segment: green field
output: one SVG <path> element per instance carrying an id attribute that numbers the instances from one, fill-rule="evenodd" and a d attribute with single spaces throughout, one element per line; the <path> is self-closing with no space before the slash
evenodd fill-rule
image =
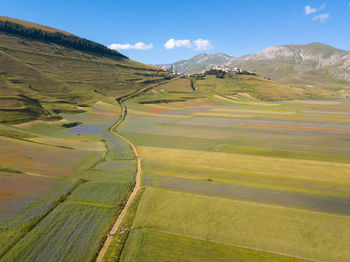
<path id="1" fill-rule="evenodd" d="M 199 195 L 187 193 L 167 191 L 151 188 L 146 190 L 141 201 L 134 224 L 134 228 L 149 228 L 161 231 L 171 232 L 234 245 L 262 249 L 267 251 L 284 253 L 289 255 L 324 261 L 348 261 L 349 254 L 346 247 L 350 241 L 349 236 L 350 221 L 348 216 L 339 216 L 277 206 L 259 204 Z M 328 253 L 331 248 L 333 253 Z"/>
<path id="2" fill-rule="evenodd" d="M 1 218 L 1 261 L 32 261 L 36 259 L 51 261 L 63 260 L 68 261 L 90 261 L 94 259 L 111 225 L 120 211 L 133 185 L 136 166 L 131 150 L 127 144 L 120 139 L 110 134 L 106 130 L 119 116 L 119 106 L 98 102 L 85 113 L 77 114 L 64 114 L 64 121 L 56 122 L 32 122 L 21 124 L 15 127 L 3 126 L 3 133 L 1 150 L 6 150 L 7 154 L 2 156 L 0 160 L 2 169 L 1 174 L 2 187 L 1 187 L 3 210 Z M 62 127 L 62 123 L 76 121 L 83 123 L 77 127 L 67 128 Z"/>
<path id="3" fill-rule="evenodd" d="M 152 230 L 134 230 L 129 237 L 127 248 L 123 253 L 123 256 L 120 261 L 199 261 L 220 261 L 224 262 L 229 261 L 245 262 L 258 261 L 295 262 L 300 261 L 306 261 L 301 259 L 291 257 L 287 257 L 282 255 L 232 246 L 214 242 L 199 239 L 176 235 L 169 233 L 159 232 Z"/>
<path id="4" fill-rule="evenodd" d="M 143 184 L 146 189 L 141 198 L 131 230 L 120 261 L 296 261 L 348 261 L 350 257 L 346 247 L 349 243 L 350 213 L 350 163 L 348 115 L 349 104 L 341 101 L 290 101 L 262 102 L 251 98 L 225 95 L 219 99 L 206 91 L 199 91 L 186 101 L 172 101 L 160 103 L 142 103 L 141 97 L 128 104 L 129 112 L 127 119 L 120 127 L 120 133 L 127 137 L 137 145 L 143 159 Z M 167 93 L 171 93 L 173 87 L 153 90 L 153 95 L 158 98 Z M 150 94 L 147 101 L 152 101 Z"/>

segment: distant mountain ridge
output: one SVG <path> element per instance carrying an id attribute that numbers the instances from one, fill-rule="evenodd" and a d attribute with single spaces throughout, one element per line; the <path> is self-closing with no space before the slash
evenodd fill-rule
<path id="1" fill-rule="evenodd" d="M 227 65 L 231 63 L 235 58 L 226 54 L 220 53 L 210 55 L 203 53 L 200 54 L 195 56 L 188 60 L 181 60 L 171 64 L 173 70 L 178 72 L 185 73 L 192 73 L 197 72 L 213 67 L 220 65 Z M 157 65 L 162 67 L 168 65 Z"/>
<path id="2" fill-rule="evenodd" d="M 315 42 L 305 45 L 286 45 L 269 47 L 255 54 L 247 55 L 239 57 L 235 57 L 221 53 L 208 55 L 206 54 L 200 54 L 188 60 L 183 60 L 173 63 L 174 70 L 185 73 L 192 73 L 201 71 L 219 65 L 225 65 L 236 66 L 243 69 L 255 72 L 273 79 L 285 82 L 308 83 L 316 83 L 320 82 L 324 84 L 338 82 L 350 82 L 350 51 L 338 49 L 325 44 Z"/>

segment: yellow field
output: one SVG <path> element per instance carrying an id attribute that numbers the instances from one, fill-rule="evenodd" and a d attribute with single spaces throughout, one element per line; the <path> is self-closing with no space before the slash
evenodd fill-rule
<path id="1" fill-rule="evenodd" d="M 246 155 L 223 153 L 209 152 L 193 150 L 175 149 L 152 147 L 139 147 L 142 157 L 146 160 L 156 160 L 162 162 L 185 165 L 191 165 L 221 169 L 227 169 L 239 171 L 258 172 L 286 176 L 291 176 L 341 182 L 350 182 L 350 165 L 340 163 L 319 161 L 305 160 L 285 159 L 281 158 Z"/>

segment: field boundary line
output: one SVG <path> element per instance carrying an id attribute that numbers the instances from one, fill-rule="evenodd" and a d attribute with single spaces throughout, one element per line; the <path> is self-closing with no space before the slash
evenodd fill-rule
<path id="1" fill-rule="evenodd" d="M 14 247 L 28 234 L 44 219 L 51 214 L 52 210 L 53 211 L 69 197 L 74 191 L 76 189 L 82 184 L 88 181 L 83 179 L 78 179 L 70 189 L 65 193 L 58 198 L 48 209 L 44 214 L 37 218 L 34 222 L 25 233 L 16 240 L 12 245 L 7 248 L 3 254 L 0 254 L 0 259 L 1 259 Z"/>
<path id="2" fill-rule="evenodd" d="M 211 240 L 201 237 L 191 235 L 172 232 L 163 230 L 159 230 L 145 227 L 146 228 L 140 228 L 137 230 L 147 230 L 155 232 L 163 233 L 178 236 L 190 238 L 220 244 L 241 248 L 268 253 L 294 258 L 305 260 L 312 262 L 322 262 L 319 260 L 314 260 L 314 259 L 297 256 L 294 256 L 286 253 L 268 250 L 260 248 L 256 248 L 248 246 L 235 244 L 222 242 L 221 241 Z"/>
<path id="3" fill-rule="evenodd" d="M 125 120 L 127 113 L 127 108 L 124 103 L 127 100 L 137 96 L 150 90 L 160 85 L 178 78 L 176 77 L 165 82 L 156 84 L 146 87 L 128 95 L 126 95 L 116 99 L 122 109 L 119 119 L 110 127 L 108 129 L 109 132 L 116 136 L 120 138 L 128 144 L 132 150 L 134 155 L 137 162 L 137 165 L 135 179 L 135 184 L 133 189 L 123 209 L 117 218 L 107 236 L 101 249 L 100 250 L 96 259 L 96 262 L 101 262 L 108 248 L 108 247 L 112 240 L 113 235 L 116 233 L 122 221 L 137 193 L 141 186 L 142 162 L 140 154 L 137 149 L 135 145 L 129 140 L 116 132 L 115 129 Z"/>

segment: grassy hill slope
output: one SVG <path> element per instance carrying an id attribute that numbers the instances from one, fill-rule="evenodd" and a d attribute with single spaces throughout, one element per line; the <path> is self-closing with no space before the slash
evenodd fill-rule
<path id="1" fill-rule="evenodd" d="M 0 20 L 3 21 L 7 21 L 9 22 L 18 24 L 28 28 L 34 28 L 44 30 L 50 32 L 58 32 L 69 35 L 73 35 L 73 34 L 59 29 L 43 25 L 27 21 L 11 17 L 4 16 L 0 16 Z"/>
<path id="2" fill-rule="evenodd" d="M 229 100 L 243 101 L 266 100 L 266 101 L 277 100 L 303 99 L 314 98 L 330 97 L 331 93 L 320 89 L 308 90 L 301 88 L 293 87 L 289 85 L 266 79 L 260 76 L 256 75 L 227 74 L 222 78 L 218 78 L 214 75 L 207 75 L 194 81 L 194 85 L 198 92 L 216 96 L 221 95 L 227 96 Z"/>
<path id="3" fill-rule="evenodd" d="M 122 96 L 151 84 L 163 81 L 170 78 L 168 74 L 154 67 L 135 62 L 122 56 L 116 57 L 110 57 L 98 53 L 65 46 L 59 44 L 21 35 L 16 33 L 0 32 L 0 98 L 2 102 L 0 109 L 0 123 L 22 122 L 37 119 L 57 119 L 60 112 L 82 112 L 84 106 L 92 104 L 98 100 L 109 101 L 116 97 Z M 37 103 L 23 102 L 24 96 L 33 101 Z"/>

